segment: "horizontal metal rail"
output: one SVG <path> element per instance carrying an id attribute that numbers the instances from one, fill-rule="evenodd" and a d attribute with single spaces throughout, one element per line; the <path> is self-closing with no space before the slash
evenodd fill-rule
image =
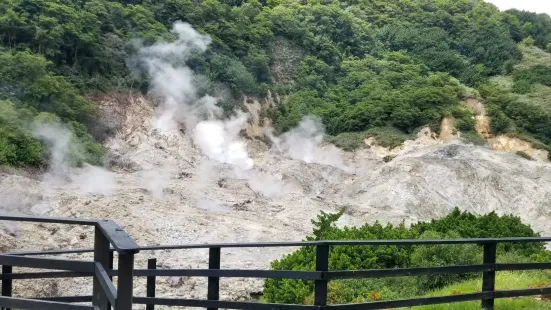
<path id="1" fill-rule="evenodd" d="M 51 272 L 38 272 L 18 273 L 0 274 L 0 280 L 16 280 L 41 279 L 45 279 L 68 278 L 77 278 L 90 277 L 95 274 L 92 272 L 84 272 L 62 271 L 55 271 Z"/>
<path id="2" fill-rule="evenodd" d="M 28 309 L 51 310 L 92 310 L 95 308 L 92 306 L 80 305 L 76 305 L 72 304 L 52 301 L 32 299 L 12 297 L 8 297 L 0 296 L 0 307 L 6 308 L 19 309 Z"/>
<path id="3" fill-rule="evenodd" d="M 323 279 L 341 279 L 364 278 L 372 278 L 393 277 L 426 275 L 452 273 L 469 273 L 491 271 L 522 270 L 534 270 L 551 268 L 551 263 L 498 263 L 494 264 L 465 265 L 455 266 L 422 267 L 414 268 L 402 268 L 380 269 L 360 270 L 338 271 L 328 271 L 323 273 Z"/>
<path id="4" fill-rule="evenodd" d="M 43 269 L 66 270 L 80 272 L 94 272 L 94 263 L 90 261 L 69 260 L 65 259 L 36 258 L 34 257 L 25 257 L 6 255 L 0 255 L 0 265 L 3 265 L 32 268 Z"/>
<path id="5" fill-rule="evenodd" d="M 514 297 L 529 296 L 541 294 L 547 294 L 551 293 L 551 287 L 546 288 L 541 288 L 517 290 L 511 290 L 487 292 L 481 292 L 462 294 L 428 297 L 405 299 L 385 301 L 380 301 L 341 305 L 330 305 L 323 308 L 350 310 L 379 309 L 384 309 L 408 307 L 439 304 L 459 302 L 470 301 L 475 301 L 485 299 L 503 298 Z"/>
<path id="6" fill-rule="evenodd" d="M 281 278 L 292 279 L 315 280 L 322 279 L 322 272 L 312 271 L 294 271 L 272 270 L 242 270 L 230 269 L 226 270 L 222 269 L 169 269 L 165 270 L 161 269 L 150 270 L 146 269 L 134 269 L 134 275 L 138 277 L 146 277 L 150 276 L 163 277 L 183 276 L 188 277 L 215 277 L 238 278 Z M 116 276 L 116 271 L 109 275 Z"/>
<path id="7" fill-rule="evenodd" d="M 498 263 L 494 264 L 466 265 L 434 267 L 401 268 L 357 270 L 337 271 L 302 271 L 280 270 L 257 270 L 217 269 L 134 269 L 134 276 L 139 277 L 208 277 L 241 278 L 267 278 L 282 279 L 325 280 L 363 278 L 373 278 L 392 277 L 411 276 L 453 273 L 471 273 L 489 271 L 538 270 L 547 269 L 551 269 L 551 263 Z M 36 279 L 91 277 L 95 274 L 91 272 L 54 271 L 52 272 L 34 272 L 1 274 L 0 279 Z M 118 276 L 118 270 L 106 270 L 106 273 L 109 277 Z"/>
<path id="8" fill-rule="evenodd" d="M 522 237 L 520 238 L 484 238 L 462 239 L 442 239 L 430 240 L 408 239 L 380 240 L 353 240 L 317 241 L 289 242 L 237 243 L 198 244 L 180 245 L 162 245 L 138 246 L 136 250 L 143 251 L 171 250 L 184 249 L 198 249 L 221 248 L 246 248 L 269 247 L 295 247 L 325 245 L 339 246 L 346 245 L 392 246 L 401 245 L 415 245 L 438 244 L 475 244 L 498 243 L 520 243 L 543 242 L 551 242 L 551 237 Z M 70 250 L 59 250 L 29 251 L 13 252 L 5 253 L 5 255 L 32 256 L 35 255 L 55 255 L 72 254 L 93 253 L 95 249 L 74 249 Z M 118 226 L 114 231 L 121 230 Z M 117 249 L 111 249 L 112 252 Z M 132 249 L 134 249 L 132 242 Z"/>
<path id="9" fill-rule="evenodd" d="M 38 300 L 51 301 L 67 303 L 80 303 L 91 302 L 93 298 L 93 296 L 89 295 L 91 296 L 70 296 L 50 297 L 46 297 L 34 298 L 32 299 Z"/>
<path id="10" fill-rule="evenodd" d="M 93 253 L 95 249 L 75 249 L 73 250 L 54 250 L 34 251 L 30 251 L 10 252 L 3 254 L 5 255 L 26 256 L 36 256 L 53 255 L 74 254 Z M 112 252 L 115 249 L 111 249 Z"/>
<path id="11" fill-rule="evenodd" d="M 97 224 L 98 220 L 93 220 L 73 218 L 49 217 L 25 216 L 12 216 L 0 215 L 0 221 L 8 221 L 31 222 L 42 223 L 63 224 L 67 224 L 89 226 L 93 226 Z"/>
<path id="12" fill-rule="evenodd" d="M 433 240 L 417 239 L 403 239 L 381 240 L 338 240 L 316 241 L 288 242 L 236 243 L 197 244 L 181 245 L 166 245 L 144 246 L 140 247 L 140 251 L 163 250 L 188 249 L 228 248 L 251 248 L 274 247 L 296 247 L 324 245 L 333 246 L 356 245 L 384 246 L 411 245 L 449 244 L 476 244 L 499 243 L 518 243 L 541 242 L 551 242 L 551 237 L 518 237 L 514 238 L 480 238 L 458 239 L 437 239 Z"/>
<path id="13" fill-rule="evenodd" d="M 265 303 L 230 301 L 197 300 L 193 299 L 158 298 L 143 297 L 134 297 L 134 304 L 143 304 L 147 305 L 149 304 L 170 306 L 191 307 L 214 308 L 237 309 L 264 309 L 268 310 L 277 309 L 294 309 L 298 310 L 309 309 L 320 309 L 319 307 L 310 305 L 279 304 Z"/>
<path id="14" fill-rule="evenodd" d="M 170 306 L 189 307 L 223 308 L 230 309 L 331 309 L 354 310 L 384 309 L 408 307 L 449 303 L 482 300 L 480 299 L 517 297 L 551 293 L 551 288 L 533 288 L 535 289 L 512 290 L 489 292 L 480 292 L 441 296 L 404 299 L 396 300 L 349 304 L 341 304 L 325 306 L 305 305 L 275 304 L 251 302 L 221 301 L 217 301 L 186 299 L 162 298 L 134 297 L 134 304 L 149 304 Z"/>

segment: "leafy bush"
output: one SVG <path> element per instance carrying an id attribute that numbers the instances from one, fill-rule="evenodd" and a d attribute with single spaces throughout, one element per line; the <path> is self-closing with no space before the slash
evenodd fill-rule
<path id="1" fill-rule="evenodd" d="M 469 131 L 465 132 L 461 132 L 461 140 L 462 140 L 466 143 L 471 143 L 475 145 L 485 145 L 486 143 L 485 139 L 479 134 L 475 131 Z"/>
<path id="2" fill-rule="evenodd" d="M 416 287 L 415 278 L 411 277 L 393 277 L 389 278 L 355 279 L 336 280 L 328 283 L 328 304 L 336 304 L 357 303 L 382 300 L 393 300 L 403 298 L 413 297 L 417 294 Z M 314 294 L 312 293 L 304 300 L 303 304 L 314 304 Z"/>
<path id="3" fill-rule="evenodd" d="M 390 148 L 394 148 L 400 145 L 405 141 L 413 138 L 413 135 L 408 134 L 401 132 L 401 131 L 391 127 L 377 127 L 371 129 L 366 132 L 366 136 L 374 137 L 379 145 Z"/>
<path id="4" fill-rule="evenodd" d="M 397 239 L 457 237 L 467 238 L 484 237 L 527 237 L 538 236 L 529 226 L 522 223 L 518 217 L 507 215 L 499 216 L 494 213 L 478 216 L 460 210 L 456 208 L 446 217 L 428 222 L 419 222 L 408 228 L 404 225 L 382 225 L 378 222 L 357 227 L 338 228 L 335 223 L 343 213 L 344 209 L 335 214 L 322 212 L 314 222 L 313 234 L 305 240 L 357 240 L 380 239 Z M 432 266 L 480 263 L 482 249 L 477 245 L 419 245 L 419 246 L 336 246 L 330 247 L 329 270 L 351 270 L 381 268 L 401 268 L 415 266 Z M 372 279 L 335 281 L 329 288 L 330 303 L 340 303 L 369 300 L 376 298 L 394 298 L 411 296 L 467 278 L 471 275 L 441 275 L 426 277 L 405 277 L 393 279 Z M 266 279 L 264 287 L 264 296 L 268 302 L 287 303 L 311 303 L 314 286 L 312 281 L 285 279 Z M 315 247 L 303 247 L 298 250 L 271 263 L 274 270 L 315 270 Z M 551 255 L 544 249 L 543 242 L 530 244 L 503 244 L 498 247 L 498 254 L 510 253 L 527 258 L 532 257 L 542 260 Z"/>
<path id="5" fill-rule="evenodd" d="M 514 237 L 536 237 L 540 235 L 535 233 L 530 226 L 522 223 L 519 217 L 511 215 L 504 215 L 500 216 L 493 212 L 478 216 L 468 212 L 462 212 L 456 207 L 448 216 L 428 222 L 420 222 L 412 225 L 411 229 L 417 231 L 419 235 L 427 231 L 434 231 L 442 234 L 446 234 L 452 229 L 463 238 L 489 238 L 493 237 L 497 238 Z M 503 253 L 513 251 L 518 251 L 525 256 L 529 256 L 535 253 L 539 253 L 544 250 L 544 243 L 519 243 L 515 244 L 503 243 L 498 246 L 498 252 Z"/>
<path id="6" fill-rule="evenodd" d="M 521 82 L 526 85 L 530 85 L 535 83 L 539 83 L 547 86 L 551 86 L 551 67 L 543 65 L 538 64 L 528 69 L 518 71 L 514 73 L 515 82 Z"/>
<path id="7" fill-rule="evenodd" d="M 533 160 L 532 156 L 527 153 L 523 151 L 517 151 L 516 154 L 517 155 L 525 159 L 529 160 Z"/>
<path id="8" fill-rule="evenodd" d="M 365 133 L 351 132 L 346 133 L 342 133 L 334 136 L 327 135 L 325 138 L 326 141 L 333 144 L 338 147 L 346 151 L 353 151 L 360 148 L 365 145 L 364 141 Z"/>
<path id="9" fill-rule="evenodd" d="M 470 131 L 474 131 L 476 122 L 474 116 L 475 116 L 475 112 L 468 108 L 463 106 L 456 106 L 451 109 L 451 113 L 456 120 L 456 128 L 460 130 L 465 132 Z"/>
<path id="10" fill-rule="evenodd" d="M 253 76 L 240 61 L 224 55 L 215 54 L 210 61 L 210 75 L 213 80 L 217 80 L 226 83 L 234 92 L 240 92 L 240 91 L 251 94 L 256 94 L 258 90 L 255 79 Z"/>
<path id="11" fill-rule="evenodd" d="M 529 81 L 522 79 L 521 80 L 515 81 L 515 82 L 512 89 L 513 92 L 519 94 L 524 94 L 529 93 L 532 91 L 533 87 L 533 83 Z"/>
<path id="12" fill-rule="evenodd" d="M 457 245 L 425 245 L 416 247 L 411 256 L 411 265 L 414 267 L 429 267 L 459 265 L 469 265 L 481 262 L 482 255 L 482 251 L 476 244 L 459 244 Z M 424 275 L 415 278 L 417 287 L 421 292 L 438 288 L 473 277 L 473 274 L 451 274 Z M 447 238 L 447 239 L 460 238 L 461 236 L 452 230 L 444 234 L 439 233 L 432 231 L 425 231 L 418 239 L 427 239 L 431 240 Z"/>
<path id="13" fill-rule="evenodd" d="M 38 165 L 44 163 L 43 147 L 33 136 L 29 128 L 34 116 L 43 113 L 63 122 L 69 123 L 81 142 L 86 146 L 83 161 L 99 164 L 103 155 L 103 150 L 100 145 L 95 143 L 85 124 L 91 125 L 97 111 L 88 101 L 78 94 L 77 90 L 65 78 L 55 75 L 47 69 L 49 64 L 42 56 L 34 55 L 28 52 L 12 52 L 0 50 L 0 81 L 5 89 L 0 96 L 7 100 L 0 101 L 0 131 L 3 135 L 0 139 L 1 148 L 0 153 L 0 162 L 13 165 Z"/>
<path id="14" fill-rule="evenodd" d="M 4 164 L 16 166 L 31 165 L 37 165 L 41 163 L 43 159 L 41 144 L 33 137 L 31 133 L 26 127 L 24 123 L 25 114 L 19 113 L 16 109 L 12 102 L 8 101 L 0 100 L 0 165 Z"/>
<path id="15" fill-rule="evenodd" d="M 393 155 L 388 155 L 383 157 L 383 161 L 386 163 L 390 162 L 397 156 Z"/>

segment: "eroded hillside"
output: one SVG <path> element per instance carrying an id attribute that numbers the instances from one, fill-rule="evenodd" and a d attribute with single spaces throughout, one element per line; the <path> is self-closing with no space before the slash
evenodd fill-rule
<path id="1" fill-rule="evenodd" d="M 526 160 L 514 154 L 494 151 L 489 148 L 463 144 L 457 141 L 448 143 L 428 141 L 424 134 L 416 140 L 407 142 L 392 161 L 386 163 L 373 150 L 366 148 L 353 152 L 342 152 L 329 145 L 312 143 L 309 153 L 295 153 L 288 148 L 277 149 L 259 140 L 241 137 L 255 166 L 245 171 L 236 170 L 234 165 L 209 160 L 194 144 L 189 134 L 163 135 L 154 126 L 154 103 L 141 95 L 118 93 L 102 97 L 99 103 L 111 118 L 116 115 L 117 134 L 105 142 L 110 158 L 110 171 L 92 174 L 89 167 L 72 169 L 66 183 L 55 184 L 35 178 L 6 174 L 1 174 L 0 191 L 2 208 L 7 211 L 56 216 L 111 219 L 119 223 L 142 245 L 223 242 L 300 240 L 311 231 L 311 220 L 321 211 L 334 211 L 343 206 L 347 209 L 341 225 L 355 225 L 376 220 L 393 223 L 426 220 L 445 215 L 455 206 L 478 213 L 493 211 L 516 214 L 543 234 L 551 234 L 548 222 L 551 181 L 551 166 L 546 163 Z M 81 228 L 52 225 L 11 225 L 2 236 L 4 250 L 27 249 L 81 248 L 91 246 L 90 231 Z M 223 267 L 252 268 L 268 268 L 269 262 L 291 249 L 245 249 L 223 251 Z M 173 268 L 198 268 L 206 266 L 207 258 L 205 251 L 162 251 L 138 255 L 137 266 L 145 266 L 146 258 L 157 257 L 160 265 Z M 158 293 L 168 296 L 202 297 L 206 292 L 206 281 L 193 278 L 161 280 Z M 250 279 L 233 279 L 222 282 L 223 297 L 234 299 L 248 298 L 261 289 L 261 281 Z M 57 291 L 83 295 L 90 285 L 78 286 L 72 281 L 63 280 L 54 286 Z M 43 290 L 44 282 L 19 284 L 17 293 L 30 292 L 46 295 L 54 293 Z M 79 178 L 82 174 L 97 177 L 84 182 Z M 296 134 L 302 146 L 312 142 Z M 138 286 L 137 294 L 145 293 L 144 286 Z"/>

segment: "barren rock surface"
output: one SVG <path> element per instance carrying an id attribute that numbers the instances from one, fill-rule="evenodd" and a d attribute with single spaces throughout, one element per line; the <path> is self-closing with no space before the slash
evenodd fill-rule
<path id="1" fill-rule="evenodd" d="M 551 167 L 549 163 L 526 160 L 516 155 L 454 142 L 440 144 L 406 143 L 394 160 L 386 164 L 368 148 L 352 153 L 339 152 L 345 162 L 355 173 L 346 172 L 339 168 L 290 159 L 272 152 L 268 146 L 258 140 L 246 140 L 249 154 L 254 160 L 255 168 L 246 172 L 238 171 L 232 166 L 209 161 L 194 146 L 187 132 L 167 137 L 154 131 L 151 124 L 153 109 L 143 97 L 135 96 L 118 113 L 117 134 L 105 143 L 111 157 L 109 177 L 114 181 L 111 189 L 102 194 L 83 186 L 53 186 L 37 179 L 10 174 L 0 174 L 0 206 L 4 212 L 56 216 L 109 219 L 117 222 L 141 245 L 228 242 L 291 241 L 301 240 L 311 232 L 311 220 L 321 211 L 335 211 L 341 206 L 347 207 L 340 225 L 355 225 L 374 221 L 391 222 L 427 220 L 445 215 L 455 206 L 477 213 L 493 211 L 518 215 L 544 235 L 551 235 L 549 220 L 551 193 Z M 93 240 L 92 229 L 60 225 L 7 224 L 0 238 L 2 250 L 77 248 L 91 247 Z M 222 268 L 267 269 L 271 261 L 293 250 L 289 248 L 245 249 L 222 250 Z M 91 294 L 91 281 L 83 279 L 58 281 L 16 281 L 16 294 L 28 296 L 45 296 L 57 292 L 66 295 Z M 207 250 L 177 250 L 139 253 L 136 262 L 137 268 L 145 268 L 147 258 L 157 257 L 160 268 L 205 268 L 207 264 Z M 165 278 L 158 281 L 157 296 L 200 298 L 206 297 L 206 278 Z M 248 299 L 262 290 L 262 281 L 255 279 L 224 279 L 221 283 L 222 299 L 240 300 Z M 74 178 L 80 180 L 97 176 L 86 167 L 75 170 Z M 136 284 L 136 296 L 145 296 L 145 279 L 139 279 Z M 111 98 L 104 98 L 103 104 L 109 105 Z M 74 255 L 80 259 L 87 259 L 88 255 Z M 102 183 L 104 174 L 95 181 Z"/>

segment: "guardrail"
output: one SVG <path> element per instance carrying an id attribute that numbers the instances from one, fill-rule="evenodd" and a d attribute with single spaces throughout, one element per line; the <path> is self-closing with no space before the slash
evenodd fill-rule
<path id="1" fill-rule="evenodd" d="M 0 216 L 0 220 L 9 221 L 47 223 L 91 226 L 95 227 L 94 236 L 94 261 L 63 260 L 47 258 L 33 258 L 15 254 L 6 254 L 0 255 L 0 265 L 2 265 L 2 297 L 0 297 L 0 307 L 7 309 L 13 308 L 20 309 L 92 309 L 107 310 L 113 305 L 115 309 L 126 310 L 132 309 L 133 288 L 134 256 L 141 249 L 134 240 L 117 224 L 111 221 L 103 220 L 86 220 L 67 218 L 38 217 L 22 216 Z M 12 280 L 18 277 L 22 279 L 41 278 L 48 277 L 52 278 L 86 276 L 93 276 L 93 294 L 90 298 L 86 296 L 65 297 L 42 299 L 16 298 L 12 297 Z M 117 288 L 114 287 L 112 280 L 106 271 L 112 269 L 112 257 L 110 245 L 118 252 L 119 257 L 118 272 L 119 276 Z M 12 273 L 12 266 L 42 269 L 64 270 L 65 272 L 50 273 L 18 274 Z M 91 298 L 92 306 L 75 305 L 71 302 L 88 302 Z"/>
<path id="2" fill-rule="evenodd" d="M 0 307 L 23 309 L 66 309 L 131 310 L 133 305 L 146 305 L 146 310 L 154 310 L 154 305 L 237 309 L 385 309 L 478 300 L 481 300 L 483 309 L 493 309 L 496 298 L 527 296 L 551 293 L 551 287 L 495 291 L 495 272 L 507 270 L 531 270 L 551 268 L 551 262 L 539 263 L 496 263 L 496 246 L 500 243 L 550 242 L 551 237 L 523 238 L 491 238 L 424 240 L 374 240 L 244 243 L 197 244 L 183 245 L 140 246 L 114 222 L 57 218 L 0 216 L 0 220 L 95 226 L 94 249 L 40 251 L 7 253 L 0 255 L 2 294 L 0 298 Z M 481 272 L 483 280 L 480 292 L 454 295 L 336 305 L 327 305 L 328 282 L 337 279 L 372 278 L 426 275 L 448 273 L 470 273 Z M 359 246 L 424 245 L 429 244 L 479 244 L 484 248 L 483 263 L 478 265 L 333 271 L 329 269 L 329 256 L 331 247 L 351 245 Z M 224 277 L 251 278 L 281 278 L 310 280 L 315 282 L 314 305 L 277 304 L 219 300 L 219 279 Z M 220 269 L 221 254 L 222 248 L 295 247 L 309 246 L 316 247 L 316 268 L 312 271 L 253 270 Z M 19 279 L 58 278 L 72 278 L 77 277 L 93 277 L 93 294 L 89 296 L 79 296 L 36 298 L 12 298 L 12 281 Z M 183 250 L 188 249 L 209 249 L 209 269 L 156 269 L 156 259 L 149 259 L 147 269 L 134 269 L 134 256 L 140 251 L 171 250 Z M 173 276 L 208 277 L 208 291 L 206 300 L 155 297 L 156 278 Z M 94 253 L 94 261 L 42 258 L 37 256 L 81 253 Z M 133 296 L 133 277 L 147 277 L 146 297 Z M 13 266 L 64 271 L 54 271 L 27 273 L 13 273 Z M 118 258 L 118 268 L 113 270 L 113 255 L 116 251 Z M 117 288 L 112 281 L 112 277 L 117 277 Z M 73 303 L 91 303 L 91 305 L 77 305 Z"/>

